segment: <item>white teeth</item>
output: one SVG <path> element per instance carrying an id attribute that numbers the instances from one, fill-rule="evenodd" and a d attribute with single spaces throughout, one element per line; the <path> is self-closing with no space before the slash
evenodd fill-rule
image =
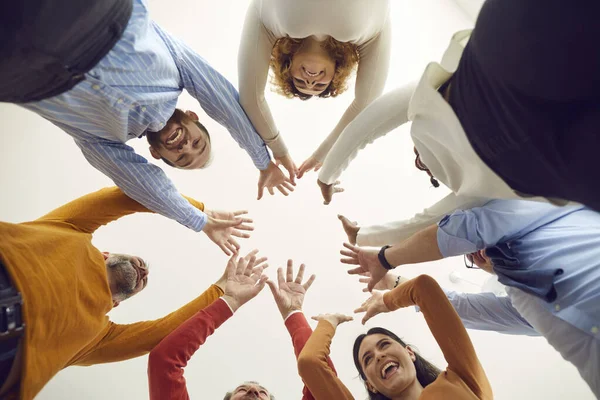
<path id="1" fill-rule="evenodd" d="M 184 131 L 180 128 L 178 128 L 177 131 L 178 132 L 176 136 L 172 139 L 166 141 L 166 144 L 169 145 L 170 145 L 177 142 L 180 139 L 183 132 Z"/>
<path id="2" fill-rule="evenodd" d="M 386 378 L 386 374 L 385 371 L 391 366 L 396 366 L 399 364 L 389 361 L 391 362 L 387 362 L 389 363 L 384 364 L 381 370 L 381 375 L 382 379 L 384 379 Z"/>

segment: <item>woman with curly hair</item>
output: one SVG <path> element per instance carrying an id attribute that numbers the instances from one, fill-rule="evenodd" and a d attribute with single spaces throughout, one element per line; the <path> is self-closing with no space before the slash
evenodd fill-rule
<path id="1" fill-rule="evenodd" d="M 297 174 L 299 179 L 306 171 L 319 169 L 325 157 L 344 129 L 364 108 L 382 93 L 388 72 L 390 54 L 391 34 L 388 0 L 338 0 L 316 1 L 272 0 L 253 0 L 248 8 L 238 56 L 240 102 L 257 131 L 272 151 L 275 159 L 288 170 L 292 182 Z M 355 98 L 331 133 L 305 162 L 297 169 L 277 128 L 264 95 L 269 69 L 272 74 L 272 83 L 278 93 L 289 98 L 297 97 L 303 100 L 316 96 L 324 98 L 337 96 L 346 90 L 349 77 L 357 67 Z"/>

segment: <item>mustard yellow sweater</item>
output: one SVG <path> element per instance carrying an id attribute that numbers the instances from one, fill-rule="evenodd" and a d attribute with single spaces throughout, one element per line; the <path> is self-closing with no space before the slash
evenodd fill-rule
<path id="1" fill-rule="evenodd" d="M 10 395 L 31 400 L 58 371 L 72 365 L 88 365 L 119 361 L 143 355 L 149 352 L 166 336 L 183 322 L 221 296 L 222 290 L 214 285 L 182 308 L 158 320 L 122 325 L 111 322 L 106 315 L 112 308 L 112 300 L 107 280 L 105 263 L 101 252 L 92 245 L 92 233 L 101 226 L 132 213 L 150 211 L 127 196 L 114 186 L 89 194 L 63 206 L 34 221 L 17 224 L 0 223 L 0 256 L 24 299 L 24 320 L 26 325 L 20 391 Z M 203 204 L 188 198 L 191 204 L 203 210 Z"/>

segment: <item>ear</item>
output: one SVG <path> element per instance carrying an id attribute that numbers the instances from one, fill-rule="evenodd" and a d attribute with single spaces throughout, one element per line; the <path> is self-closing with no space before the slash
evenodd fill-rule
<path id="1" fill-rule="evenodd" d="M 366 380 L 366 385 L 369 391 L 376 394 L 378 393 L 377 389 L 367 381 Z"/>
<path id="2" fill-rule="evenodd" d="M 415 362 L 416 360 L 416 355 L 412 348 L 410 346 L 406 346 L 406 348 L 405 348 L 409 355 L 412 361 Z"/>
<path id="3" fill-rule="evenodd" d="M 113 300 L 113 308 L 116 308 L 120 303 L 120 301 L 117 301 Z"/>
<path id="4" fill-rule="evenodd" d="M 188 116 L 194 121 L 198 121 L 199 119 L 198 115 L 192 111 L 188 110 L 184 113 Z"/>
<path id="5" fill-rule="evenodd" d="M 150 146 L 149 149 L 150 152 L 153 157 L 154 158 L 160 160 L 161 158 L 161 156 L 156 149 L 155 150 L 153 146 Z"/>

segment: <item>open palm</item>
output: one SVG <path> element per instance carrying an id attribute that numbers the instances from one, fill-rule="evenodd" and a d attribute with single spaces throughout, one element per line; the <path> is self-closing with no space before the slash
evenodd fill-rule
<path id="1" fill-rule="evenodd" d="M 300 267 L 295 280 L 293 276 L 293 261 L 288 259 L 287 266 L 286 276 L 284 280 L 283 268 L 278 268 L 278 286 L 272 281 L 267 282 L 271 290 L 277 305 L 284 319 L 291 312 L 297 310 L 301 310 L 306 292 L 315 280 L 315 275 L 313 275 L 303 284 L 302 282 L 305 269 L 304 263 Z"/>

